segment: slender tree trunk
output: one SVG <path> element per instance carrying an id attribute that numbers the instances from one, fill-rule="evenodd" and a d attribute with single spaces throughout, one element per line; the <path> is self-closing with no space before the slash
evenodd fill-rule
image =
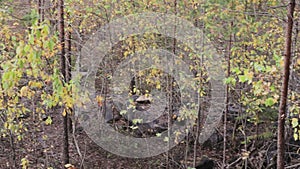
<path id="1" fill-rule="evenodd" d="M 71 79 L 72 78 L 71 73 L 71 64 L 72 66 L 71 59 L 71 54 L 72 46 L 71 41 L 72 35 L 71 30 L 71 26 L 69 23 L 68 25 L 66 39 L 66 45 L 67 49 L 66 56 L 66 82 L 69 82 Z M 71 117 L 70 118 L 69 116 L 68 121 L 69 130 L 71 133 L 72 129 L 72 122 Z M 67 18 L 69 21 L 70 17 L 69 13 L 67 13 L 67 14 Z M 70 117 L 71 115 L 72 117 L 72 111 L 73 111 L 70 107 Z"/>
<path id="2" fill-rule="evenodd" d="M 45 17 L 44 14 L 45 16 L 45 1 L 43 0 L 38 0 L 38 16 L 39 14 L 38 22 L 40 26 L 41 22 L 43 22 Z"/>
<path id="3" fill-rule="evenodd" d="M 39 26 L 41 22 L 41 18 L 42 12 L 41 13 L 42 10 L 42 0 L 38 0 L 38 13 L 39 17 L 38 20 L 38 24 Z"/>
<path id="4" fill-rule="evenodd" d="M 71 64 L 72 66 L 71 59 L 71 46 L 72 48 L 71 39 L 72 39 L 71 26 L 69 23 L 68 26 L 67 30 L 66 43 L 67 50 L 66 57 L 66 80 L 67 82 L 70 81 L 72 77 L 71 76 Z M 70 17 L 68 12 L 67 16 L 68 20 Z"/>
<path id="5" fill-rule="evenodd" d="M 226 152 L 227 134 L 227 116 L 229 112 L 229 92 L 230 88 L 228 83 L 226 86 L 226 98 L 225 103 L 226 101 L 226 107 L 224 115 L 224 126 L 223 131 L 224 135 L 223 145 L 223 155 L 222 168 L 225 168 L 226 164 Z M 231 59 L 232 38 L 232 33 L 233 22 L 231 22 L 230 25 L 230 33 L 228 49 L 227 64 L 227 78 L 229 78 L 231 74 L 230 75 L 231 67 L 230 61 Z"/>
<path id="6" fill-rule="evenodd" d="M 288 92 L 288 86 L 290 71 L 290 62 L 291 54 L 292 38 L 293 18 L 294 11 L 295 7 L 295 0 L 290 0 L 287 17 L 288 17 L 288 20 L 286 28 L 286 39 L 285 50 L 284 63 L 283 76 L 283 80 L 281 90 L 281 94 L 279 111 L 278 122 L 278 130 L 277 151 L 277 155 L 278 153 L 277 162 L 277 168 L 280 169 L 284 169 L 284 156 L 285 152 L 284 143 L 284 128 L 286 113 L 287 96 Z"/>
<path id="7" fill-rule="evenodd" d="M 42 2 L 42 5 L 41 8 L 42 6 L 41 11 L 41 21 L 43 22 L 45 19 L 45 0 L 42 0 L 41 4 Z"/>
<path id="8" fill-rule="evenodd" d="M 65 44 L 65 40 L 64 13 L 64 0 L 59 0 L 59 9 L 59 35 L 61 51 L 60 64 L 60 70 L 63 76 L 64 83 L 65 82 L 66 82 L 67 79 L 66 79 L 68 75 L 66 73 L 66 59 Z M 67 112 L 65 116 L 63 116 L 63 163 L 65 164 L 69 163 L 69 151 L 68 132 L 68 115 Z"/>

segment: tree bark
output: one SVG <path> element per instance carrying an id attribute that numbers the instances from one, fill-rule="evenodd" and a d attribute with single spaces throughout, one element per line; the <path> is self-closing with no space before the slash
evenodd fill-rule
<path id="1" fill-rule="evenodd" d="M 60 63 L 60 70 L 63 76 L 63 81 L 66 82 L 68 76 L 66 73 L 66 61 L 65 42 L 65 36 L 64 17 L 64 0 L 59 0 L 58 4 L 59 8 L 59 35 L 61 52 Z M 63 165 L 68 164 L 69 162 L 69 151 L 68 132 L 68 114 L 66 113 L 64 117 L 63 115 Z"/>
<path id="2" fill-rule="evenodd" d="M 284 127 L 286 115 L 287 93 L 288 95 L 288 86 L 290 71 L 290 60 L 291 56 L 292 38 L 293 21 L 293 17 L 295 6 L 295 0 L 290 0 L 290 1 L 287 14 L 288 20 L 286 28 L 286 33 L 285 50 L 284 63 L 283 76 L 283 80 L 281 88 L 281 94 L 279 111 L 278 120 L 278 133 L 277 148 L 277 152 L 278 156 L 277 159 L 277 168 L 280 169 L 284 169 L 284 158 L 285 150 L 284 143 L 285 145 L 284 138 L 284 131 L 285 133 Z"/>
<path id="3" fill-rule="evenodd" d="M 40 0 L 38 0 L 38 14 L 39 16 L 38 21 L 38 25 L 40 25 L 41 21 L 41 15 L 42 11 L 41 13 L 42 7 L 42 1 Z"/>
<path id="4" fill-rule="evenodd" d="M 67 50 L 66 55 L 66 82 L 68 82 L 70 81 L 72 77 L 71 72 L 71 64 L 72 66 L 71 59 L 72 46 L 71 41 L 72 37 L 71 26 L 69 23 L 68 25 L 66 39 L 66 46 Z M 72 122 L 71 117 L 73 114 L 73 109 L 69 108 L 70 110 L 70 117 L 68 119 L 68 125 L 70 133 L 72 132 Z M 68 12 L 67 15 L 67 20 L 70 20 L 70 16 Z"/>
<path id="5" fill-rule="evenodd" d="M 45 6 L 45 1 L 43 0 L 38 0 L 38 16 L 39 14 L 38 22 L 39 26 L 41 23 L 42 22 L 44 21 L 45 9 L 44 10 Z"/>
<path id="6" fill-rule="evenodd" d="M 67 50 L 66 57 L 66 81 L 68 82 L 70 81 L 72 77 L 71 72 L 71 64 L 72 66 L 71 59 L 71 54 L 72 50 L 71 52 L 72 48 L 71 50 L 72 46 L 71 42 L 72 36 L 71 30 L 71 26 L 69 23 L 68 27 L 66 43 Z"/>

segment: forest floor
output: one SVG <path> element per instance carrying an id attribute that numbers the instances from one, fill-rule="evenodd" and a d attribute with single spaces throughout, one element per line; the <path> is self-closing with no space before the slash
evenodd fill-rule
<path id="1" fill-rule="evenodd" d="M 63 136 L 62 117 L 58 109 L 52 112 L 48 112 L 52 119 L 52 125 L 46 125 L 44 121 L 35 120 L 31 117 L 22 120 L 28 128 L 28 132 L 24 133 L 22 142 L 13 137 L 8 136 L 0 138 L 0 168 L 3 169 L 9 168 L 14 169 L 16 165 L 18 169 L 21 168 L 22 157 L 29 160 L 29 168 L 63 168 L 61 163 L 62 155 L 62 141 Z M 76 123 L 76 129 L 74 135 L 71 131 L 69 134 L 70 152 L 70 163 L 78 168 L 95 169 L 100 169 L 104 168 L 111 169 L 121 169 L 158 168 L 166 168 L 167 157 L 166 153 L 156 156 L 147 158 L 137 159 L 122 157 L 113 154 L 103 149 L 90 139 L 83 129 L 80 124 Z M 193 153 L 193 145 L 194 143 L 193 136 L 189 136 L 182 142 L 174 148 L 169 151 L 169 163 L 172 168 L 183 168 L 192 167 Z M 217 146 L 211 145 L 206 148 L 197 144 L 197 157 L 196 164 L 198 164 L 201 159 L 201 155 L 205 155 L 215 162 L 215 166 L 220 165 L 220 162 L 222 149 L 217 149 Z M 74 140 L 74 136 L 78 146 L 77 148 Z M 78 152 L 78 147 L 80 150 L 81 158 Z M 13 138 L 13 143 L 12 145 L 11 138 Z M 187 141 L 189 145 L 187 149 Z"/>
<path id="2" fill-rule="evenodd" d="M 0 138 L 0 169 L 12 168 L 21 168 L 22 157 L 28 159 L 30 168 L 63 168 L 61 163 L 62 155 L 62 142 L 63 138 L 62 117 L 58 109 L 52 112 L 48 112 L 51 116 L 53 121 L 51 125 L 46 125 L 44 121 L 33 120 L 33 116 L 23 120 L 24 124 L 28 127 L 28 131 L 24 135 L 24 139 L 18 142 L 16 138 L 8 136 Z M 152 157 L 141 159 L 135 159 L 117 156 L 103 149 L 90 139 L 83 129 L 77 122 L 75 133 L 69 132 L 70 154 L 70 163 L 78 168 L 93 169 L 115 169 L 166 168 L 168 160 L 170 168 L 184 169 L 193 166 L 194 146 L 194 137 L 191 133 L 186 139 L 169 151 L 167 159 L 167 153 Z M 249 168 L 274 168 L 276 152 L 276 138 L 274 138 L 275 126 L 271 124 L 261 124 L 258 126 L 248 125 L 247 131 L 242 132 L 235 126 L 240 126 L 235 122 L 229 120 L 227 128 L 226 161 L 230 164 L 229 168 L 245 168 L 246 164 Z M 211 161 L 215 164 L 213 168 L 221 168 L 223 153 L 223 126 L 222 123 L 212 137 L 202 145 L 197 144 L 196 153 L 196 163 L 199 169 L 209 169 L 209 163 L 205 163 Z M 300 147 L 298 142 L 288 141 L 287 154 L 287 165 L 294 165 L 299 163 L 300 156 L 297 151 Z M 248 138 L 248 143 L 243 142 L 246 136 L 241 133 L 265 133 L 267 129 L 271 135 L 262 135 L 254 139 Z M 10 138 L 14 138 L 13 145 Z M 74 139 L 78 144 L 77 148 Z M 81 158 L 78 149 L 80 149 Z"/>

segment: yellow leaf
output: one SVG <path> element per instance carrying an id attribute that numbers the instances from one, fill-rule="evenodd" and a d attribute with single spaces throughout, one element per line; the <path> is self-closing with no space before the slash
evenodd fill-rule
<path id="1" fill-rule="evenodd" d="M 43 135 L 42 138 L 43 140 L 47 140 L 48 138 L 48 136 L 47 135 Z"/>
<path id="2" fill-rule="evenodd" d="M 66 116 L 66 113 L 67 115 L 66 109 L 64 109 L 62 115 L 65 116 Z"/>
<path id="3" fill-rule="evenodd" d="M 248 158 L 250 154 L 247 150 L 246 152 L 243 152 L 242 155 L 242 159 L 244 160 Z"/>
<path id="4" fill-rule="evenodd" d="M 161 86 L 159 82 L 156 86 L 156 89 L 161 89 Z"/>
<path id="5" fill-rule="evenodd" d="M 101 96 L 97 95 L 96 98 L 96 100 L 99 107 L 100 105 L 100 108 L 103 104 L 103 100 L 105 99 Z"/>
<path id="6" fill-rule="evenodd" d="M 23 97 L 21 96 L 26 96 L 28 93 L 28 86 L 23 86 L 20 91 L 20 96 Z"/>
<path id="7" fill-rule="evenodd" d="M 74 169 L 76 167 L 74 165 L 70 164 L 66 164 L 64 167 L 68 169 Z"/>
<path id="8" fill-rule="evenodd" d="M 293 135 L 295 141 L 299 140 L 298 139 L 298 135 L 299 134 L 295 133 Z"/>
<path id="9" fill-rule="evenodd" d="M 293 128 L 298 127 L 299 124 L 298 119 L 299 118 L 292 118 L 292 123 L 291 121 L 292 125 Z"/>
<path id="10" fill-rule="evenodd" d="M 284 65 L 284 60 L 282 58 L 280 61 L 280 66 L 283 67 Z"/>
<path id="11" fill-rule="evenodd" d="M 300 65 L 300 58 L 298 58 L 297 61 L 297 65 Z"/>
<path id="12" fill-rule="evenodd" d="M 52 124 L 52 120 L 50 116 L 49 115 L 45 122 L 46 125 L 48 125 Z"/>

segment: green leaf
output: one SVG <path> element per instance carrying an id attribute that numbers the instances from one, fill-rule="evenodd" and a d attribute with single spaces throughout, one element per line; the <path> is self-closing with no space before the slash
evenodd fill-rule
<path id="1" fill-rule="evenodd" d="M 52 124 L 52 120 L 50 116 L 47 116 L 49 117 L 45 120 L 45 124 L 48 125 Z"/>
<path id="2" fill-rule="evenodd" d="M 239 81 L 243 83 L 247 81 L 247 77 L 244 75 L 240 75 L 239 77 Z"/>
<path id="3" fill-rule="evenodd" d="M 105 7 L 104 8 L 106 9 L 110 9 L 111 6 L 107 4 L 103 6 Z"/>
<path id="4" fill-rule="evenodd" d="M 225 84 L 231 84 L 235 85 L 236 83 L 236 79 L 232 77 L 229 77 L 225 79 Z"/>
<path id="5" fill-rule="evenodd" d="M 21 162 L 22 169 L 26 169 L 28 167 L 29 163 L 28 159 L 27 158 L 23 158 L 22 157 Z"/>
<path id="6" fill-rule="evenodd" d="M 292 124 L 293 129 L 294 128 L 298 126 L 299 125 L 298 118 L 292 118 L 292 123 L 291 121 Z"/>
<path id="7" fill-rule="evenodd" d="M 12 41 L 16 41 L 16 36 L 13 36 L 11 37 Z"/>
<path id="8" fill-rule="evenodd" d="M 293 136 L 295 141 L 297 141 L 299 138 L 298 134 L 296 133 L 294 133 Z"/>
<path id="9" fill-rule="evenodd" d="M 142 123 L 143 120 L 141 119 L 133 119 L 132 121 L 134 125 L 135 123 L 135 125 L 139 123 Z"/>
<path id="10" fill-rule="evenodd" d="M 42 34 L 44 37 L 48 35 L 49 33 L 49 27 L 46 25 L 44 25 L 42 30 Z"/>
<path id="11" fill-rule="evenodd" d="M 20 56 L 23 49 L 24 48 L 20 45 L 19 45 L 16 50 L 16 55 Z"/>
<path id="12" fill-rule="evenodd" d="M 41 38 L 41 31 L 40 30 L 36 30 L 36 34 L 35 32 L 36 36 L 37 39 Z"/>
<path id="13" fill-rule="evenodd" d="M 25 45 L 24 50 L 24 52 L 28 52 L 30 49 L 30 45 L 26 44 L 28 45 Z"/>
<path id="14" fill-rule="evenodd" d="M 275 104 L 275 100 L 272 98 L 268 98 L 267 100 L 266 98 L 265 105 L 267 106 L 271 106 Z"/>
<path id="15" fill-rule="evenodd" d="M 54 49 L 54 45 L 55 45 L 54 41 L 52 39 L 48 42 L 48 46 L 51 51 Z"/>
<path id="16" fill-rule="evenodd" d="M 28 40 L 29 44 L 34 44 L 34 36 L 33 35 L 29 35 Z"/>
<path id="17" fill-rule="evenodd" d="M 120 115 L 125 115 L 127 112 L 127 110 L 121 110 L 120 113 Z"/>

